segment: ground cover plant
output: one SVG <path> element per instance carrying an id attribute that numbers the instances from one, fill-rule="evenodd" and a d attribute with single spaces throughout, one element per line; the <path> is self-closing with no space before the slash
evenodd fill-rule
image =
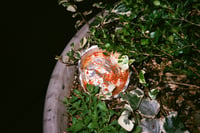
<path id="1" fill-rule="evenodd" d="M 67 131 L 72 132 L 135 132 L 150 132 L 154 133 L 165 132 L 173 133 L 188 132 L 200 132 L 200 64 L 200 3 L 196 0 L 187 0 L 183 1 L 179 0 L 120 0 L 115 2 L 114 6 L 106 3 L 105 1 L 92 4 L 99 8 L 104 12 L 104 16 L 98 16 L 94 22 L 90 26 L 90 31 L 88 36 L 82 39 L 80 43 L 80 49 L 74 51 L 72 43 L 72 50 L 63 57 L 56 57 L 67 65 L 78 65 L 83 50 L 87 49 L 93 45 L 98 45 L 99 48 L 104 49 L 108 52 L 119 52 L 123 56 L 128 57 L 123 63 L 128 65 L 131 72 L 130 81 L 127 89 L 116 98 L 112 97 L 108 100 L 102 100 L 102 96 L 98 96 L 99 88 L 88 84 L 89 93 L 84 92 L 77 78 L 74 83 L 74 87 L 71 90 L 71 96 L 64 99 L 69 119 L 69 123 Z M 80 22 L 88 24 L 86 17 L 87 13 L 80 13 L 76 4 L 82 2 L 77 0 L 72 1 L 62 0 L 58 2 L 63 5 L 74 14 L 80 15 L 82 19 L 78 21 L 76 27 L 82 26 Z M 78 69 L 75 76 L 78 77 Z"/>

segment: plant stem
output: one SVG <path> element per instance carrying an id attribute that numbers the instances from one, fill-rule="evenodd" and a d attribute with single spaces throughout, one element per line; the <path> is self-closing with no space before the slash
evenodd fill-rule
<path id="1" fill-rule="evenodd" d="M 171 81 L 163 81 L 166 83 L 174 84 L 186 86 L 198 89 L 200 88 L 200 86 L 194 85 L 183 83 Z"/>
<path id="2" fill-rule="evenodd" d="M 86 23 L 85 24 L 89 25 L 88 21 L 86 20 L 85 15 L 84 15 L 80 12 L 76 12 L 81 16 L 82 20 Z"/>

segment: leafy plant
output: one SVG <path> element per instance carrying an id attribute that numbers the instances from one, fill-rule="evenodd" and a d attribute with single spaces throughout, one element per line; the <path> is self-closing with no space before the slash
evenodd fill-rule
<path id="1" fill-rule="evenodd" d="M 159 131 L 163 128 L 168 132 L 181 132 L 185 125 L 191 131 L 196 131 L 195 127 L 190 125 L 197 125 L 191 120 L 192 116 L 187 114 L 198 113 L 193 110 L 200 110 L 200 104 L 198 98 L 200 94 L 199 77 L 200 79 L 200 29 L 199 31 L 200 23 L 200 5 L 197 0 L 188 0 L 184 1 L 178 0 L 173 1 L 169 0 L 118 0 L 112 7 L 104 2 L 95 3 L 94 6 L 103 9 L 103 16 L 98 16 L 90 26 L 89 36 L 83 39 L 82 43 L 81 48 L 87 48 L 92 45 L 97 45 L 101 48 L 109 52 L 120 52 L 122 57 L 119 61 L 124 63 L 124 68 L 129 67 L 132 72 L 129 86 L 126 92 L 119 94 L 124 100 L 114 99 L 104 102 L 97 97 L 98 89 L 88 86 L 89 94 L 85 93 L 73 92 L 74 96 L 72 95 L 67 105 L 68 112 L 70 114 L 72 126 L 67 130 L 72 131 L 78 124 L 80 129 L 73 130 L 86 131 L 100 131 L 104 130 L 104 132 L 119 131 L 126 132 L 119 127 L 116 120 L 121 115 L 113 111 L 112 107 L 116 107 L 116 103 L 122 105 L 128 104 L 132 110 L 122 109 L 120 113 L 126 110 L 126 122 L 133 122 L 134 127 L 130 131 L 139 132 L 146 130 L 153 130 L 151 127 L 156 125 L 155 132 Z M 76 54 L 82 51 L 72 49 L 67 55 L 67 64 L 75 64 L 81 57 Z M 79 1 L 72 2 L 72 1 L 61 0 L 60 2 L 69 9 L 70 5 L 65 3 L 75 4 Z M 179 115 L 176 117 L 169 117 L 168 114 L 171 110 L 177 111 Z M 162 117 L 166 119 L 163 127 L 160 122 Z M 88 117 L 90 113 L 90 117 L 85 123 L 83 117 Z M 78 10 L 71 10 L 76 14 Z M 80 107 L 85 110 L 79 111 Z M 82 19 L 86 22 L 84 15 Z M 75 9 L 76 6 L 71 6 Z M 182 124 L 179 119 L 183 121 Z M 104 121 L 108 122 L 106 125 Z"/>
<path id="2" fill-rule="evenodd" d="M 81 11 L 79 10 L 77 5 L 84 0 L 60 0 L 58 1 L 59 5 L 61 5 L 66 8 L 66 10 L 73 13 L 72 17 L 76 17 L 79 16 L 81 17 L 81 21 L 80 19 L 76 21 L 75 25 L 75 29 L 76 27 L 77 29 L 82 25 L 89 22 L 87 21 L 86 16 L 92 13 L 92 11 L 79 12 Z"/>
<path id="3" fill-rule="evenodd" d="M 129 92 L 123 95 L 124 94 L 119 95 L 125 100 L 128 101 L 128 102 L 133 110 L 139 109 L 138 108 L 142 99 L 144 95 L 144 92 L 140 89 L 136 89 L 131 92 Z"/>
<path id="4" fill-rule="evenodd" d="M 156 99 L 157 95 L 158 95 L 159 91 L 158 89 L 153 89 L 149 91 L 149 97 L 152 99 Z"/>
<path id="5" fill-rule="evenodd" d="M 99 91 L 99 87 L 91 86 L 93 85 L 88 85 L 87 87 L 88 93 L 80 91 L 81 90 L 74 89 L 72 94 L 69 98 L 65 98 L 64 102 L 66 106 L 67 112 L 69 118 L 69 125 L 71 125 L 67 130 L 67 131 L 72 132 L 95 132 L 99 133 L 112 132 L 116 132 L 121 131 L 119 132 L 124 132 L 124 130 L 120 127 L 116 121 L 116 120 L 111 119 L 115 116 L 119 115 L 119 113 L 107 107 L 107 105 L 97 96 L 96 96 Z"/>
<path id="6" fill-rule="evenodd" d="M 164 123 L 164 127 L 165 131 L 171 133 L 171 132 L 176 133 L 180 133 L 185 131 L 185 129 L 184 125 L 177 116 L 168 116 L 170 117 L 166 117 L 166 122 Z"/>

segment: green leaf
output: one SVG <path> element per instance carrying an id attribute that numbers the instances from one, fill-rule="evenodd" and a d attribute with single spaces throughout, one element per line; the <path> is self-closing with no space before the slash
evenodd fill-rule
<path id="1" fill-rule="evenodd" d="M 142 131 L 142 127 L 137 126 L 134 130 L 133 133 L 141 133 Z"/>
<path id="2" fill-rule="evenodd" d="M 144 76 L 145 72 L 146 71 L 142 70 L 139 72 L 139 82 L 144 85 L 145 83 L 146 85 L 146 81 Z"/>
<path id="3" fill-rule="evenodd" d="M 70 4 L 71 3 L 63 2 L 65 3 L 60 2 L 59 4 L 62 4 L 62 6 L 67 8 Z"/>
<path id="4" fill-rule="evenodd" d="M 86 125 L 90 124 L 88 123 L 93 119 L 89 116 L 88 116 L 84 118 L 84 124 Z"/>
<path id="5" fill-rule="evenodd" d="M 111 46 L 110 43 L 106 43 L 105 46 L 107 48 L 109 48 Z"/>
<path id="6" fill-rule="evenodd" d="M 122 15 L 127 15 L 128 17 L 131 13 L 131 9 L 125 5 L 125 4 L 121 2 L 122 3 L 118 3 L 114 8 L 112 11 L 114 13 Z"/>
<path id="7" fill-rule="evenodd" d="M 135 63 L 135 59 L 129 59 L 128 64 L 131 65 L 134 61 Z"/>
<path id="8" fill-rule="evenodd" d="M 172 43 L 174 43 L 174 36 L 172 35 L 171 34 L 168 38 L 168 40 Z"/>
<path id="9" fill-rule="evenodd" d="M 63 101 L 64 104 L 69 104 L 69 101 L 67 97 L 65 97 Z"/>
<path id="10" fill-rule="evenodd" d="M 82 101 L 80 99 L 78 100 L 72 104 L 72 108 L 73 107 L 78 109 Z"/>
<path id="11" fill-rule="evenodd" d="M 158 89 L 152 89 L 151 91 L 150 89 L 149 95 L 151 98 L 152 99 L 156 99 L 157 95 L 158 95 L 159 91 Z"/>
<path id="12" fill-rule="evenodd" d="M 74 50 L 71 49 L 67 54 L 67 56 L 72 57 L 74 54 Z"/>
<path id="13" fill-rule="evenodd" d="M 160 1 L 158 0 L 154 0 L 153 3 L 155 6 L 160 6 Z"/>
<path id="14" fill-rule="evenodd" d="M 95 86 L 94 89 L 94 94 L 97 94 L 99 91 L 99 86 Z"/>
<path id="15" fill-rule="evenodd" d="M 78 98 L 76 96 L 72 95 L 72 96 L 69 100 L 70 103 L 74 103 Z"/>
<path id="16" fill-rule="evenodd" d="M 141 45 L 148 45 L 149 43 L 149 39 L 141 39 Z"/>
<path id="17" fill-rule="evenodd" d="M 75 123 L 73 123 L 73 125 L 69 128 L 67 128 L 68 131 L 77 132 L 81 131 L 84 127 L 84 125 L 82 121 L 83 120 L 79 120 Z"/>
<path id="18" fill-rule="evenodd" d="M 81 60 L 81 55 L 79 51 L 77 51 L 75 56 L 74 57 L 79 60 L 80 58 Z"/>
<path id="19" fill-rule="evenodd" d="M 98 108 L 103 111 L 108 111 L 108 109 L 105 103 L 101 101 L 97 104 L 97 106 Z"/>
<path id="20" fill-rule="evenodd" d="M 87 84 L 87 91 L 88 89 L 89 93 L 92 93 L 94 88 L 94 86 L 89 84 Z"/>
<path id="21" fill-rule="evenodd" d="M 79 111 L 76 110 L 74 110 L 70 112 L 72 114 L 70 115 L 74 115 Z"/>
<path id="22" fill-rule="evenodd" d="M 134 89 L 134 92 L 132 93 L 128 93 L 123 96 L 124 99 L 128 101 L 132 109 L 135 110 L 138 108 L 140 103 L 143 96 L 143 93 L 142 95 L 138 94 Z"/>
<path id="23" fill-rule="evenodd" d="M 110 126 L 114 126 L 118 124 L 117 120 L 116 119 L 112 121 L 110 125 Z"/>
<path id="24" fill-rule="evenodd" d="M 165 123 L 164 124 L 164 128 L 166 132 L 173 133 L 171 132 L 175 133 L 179 133 L 184 132 L 185 128 L 184 125 L 177 116 L 169 115 L 171 116 L 167 116 L 166 119 Z"/>
<path id="25" fill-rule="evenodd" d="M 79 90 L 75 89 L 74 88 L 74 93 L 79 96 L 81 96 L 81 92 Z"/>
<path id="26" fill-rule="evenodd" d="M 95 123 L 94 121 L 90 123 L 89 122 L 88 128 L 93 129 L 94 129 L 98 128 L 98 124 L 95 120 Z"/>
<path id="27" fill-rule="evenodd" d="M 75 47 L 73 46 L 76 44 L 72 43 L 70 45 L 71 47 Z"/>

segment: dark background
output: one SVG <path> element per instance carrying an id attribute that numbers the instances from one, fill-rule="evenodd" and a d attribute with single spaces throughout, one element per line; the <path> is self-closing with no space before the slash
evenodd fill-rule
<path id="1" fill-rule="evenodd" d="M 41 133 L 42 129 L 43 109 L 46 91 L 48 86 L 48 83 L 56 61 L 54 59 L 55 56 L 60 54 L 69 40 L 76 32 L 74 25 L 75 20 L 71 19 L 71 14 L 66 11 L 63 7 L 58 5 L 57 0 L 46 2 L 42 1 L 38 2 L 29 2 L 21 3 L 15 2 L 6 4 L 7 8 L 3 11 L 7 12 L 4 17 L 6 21 L 3 25 L 4 31 L 2 31 L 4 41 L 1 45 L 1 49 L 4 53 L 2 57 L 6 61 L 2 63 L 5 68 L 1 70 L 6 74 L 3 77 L 6 81 L 1 89 L 1 106 L 1 121 L 3 124 L 3 132 L 8 133 Z"/>
<path id="2" fill-rule="evenodd" d="M 74 25 L 76 20 L 71 17 L 72 14 L 67 12 L 64 7 L 58 5 L 57 0 L 44 1 L 24 1 L 19 3 L 19 1 L 14 1 L 3 4 L 1 4 L 3 11 L 1 11 L 1 22 L 3 22 L 1 30 L 1 68 L 1 76 L 3 80 L 1 80 L 1 91 L 0 95 L 1 115 L 0 120 L 2 123 L 0 132 L 5 133 L 41 133 L 42 131 L 43 109 L 46 91 L 48 86 L 48 83 L 56 61 L 54 59 L 55 56 L 60 54 L 70 39 L 76 32 Z M 81 8 L 90 8 L 88 2 L 81 4 Z"/>
<path id="3" fill-rule="evenodd" d="M 0 20 L 1 24 L 0 33 L 0 44 L 1 54 L 0 58 L 1 62 L 1 69 L 0 77 L 1 75 L 0 100 L 0 123 L 0 133 L 42 133 L 43 123 L 43 112 L 46 92 L 51 75 L 52 72 L 56 63 L 55 56 L 60 55 L 67 44 L 77 31 L 73 26 L 78 18 L 75 19 L 71 17 L 72 13 L 67 12 L 65 8 L 58 4 L 58 0 L 54 0 L 14 1 L 2 1 L 0 5 Z M 99 1 L 97 0 L 85 0 L 78 5 L 78 7 L 81 11 L 90 10 L 92 7 L 92 3 Z M 93 8 L 94 9 L 92 14 L 88 16 L 88 20 L 101 11 Z M 116 0 L 104 0 L 105 3 L 112 3 Z"/>

